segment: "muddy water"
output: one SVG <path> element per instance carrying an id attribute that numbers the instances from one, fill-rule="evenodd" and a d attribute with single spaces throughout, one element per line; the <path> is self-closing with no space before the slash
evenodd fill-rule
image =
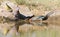
<path id="1" fill-rule="evenodd" d="M 0 32 L 0 37 L 60 37 L 60 17 L 58 16 L 59 17 L 54 16 L 56 17 L 52 17 L 47 20 L 40 23 L 40 21 L 38 24 L 38 21 L 33 23 L 35 23 L 35 25 L 32 24 L 32 25 L 28 23 L 23 22 L 23 23 L 20 24 L 25 24 L 20 26 L 19 27 L 19 31 L 17 32 L 15 27 L 12 27 L 6 35 L 5 35 Z"/>

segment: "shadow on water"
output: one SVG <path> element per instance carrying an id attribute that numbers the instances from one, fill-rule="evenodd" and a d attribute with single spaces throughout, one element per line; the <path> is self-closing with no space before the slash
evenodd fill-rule
<path id="1" fill-rule="evenodd" d="M 17 32 L 16 32 L 16 29 L 13 29 L 15 27 L 11 28 L 11 30 L 7 33 L 7 35 L 5 36 L 1 32 L 0 35 L 1 37 L 60 37 L 60 26 L 58 24 L 60 24 L 58 19 L 55 18 L 52 18 L 51 20 L 48 20 L 48 22 L 33 22 L 33 24 L 32 23 L 29 23 L 29 21 L 28 20 L 21 20 L 17 22 L 16 20 L 15 24 L 17 24 L 19 26 L 23 28 L 23 31 L 18 32 L 18 35 L 16 35 Z M 24 30 L 27 30 L 25 29 L 26 28 L 24 24 L 26 24 L 29 25 L 27 28 L 28 29 L 28 31 L 24 32 Z M 47 28 L 45 28 L 44 30 L 39 29 L 41 26 L 42 28 L 45 26 L 46 26 Z M 29 29 L 29 26 L 32 25 L 32 28 L 30 27 L 31 29 Z M 37 29 L 37 30 L 33 30 L 35 26 L 35 29 Z M 24 25 L 24 27 L 22 27 Z M 51 20 L 53 20 L 51 21 Z M 12 21 L 12 22 L 14 22 Z M 37 27 L 39 27 L 37 28 Z M 57 26 L 58 25 L 58 26 Z"/>
<path id="2" fill-rule="evenodd" d="M 18 33 L 19 27 L 20 26 L 21 26 L 25 24 L 30 25 L 28 24 L 35 26 L 33 25 L 38 26 L 48 26 L 48 23 L 46 22 L 38 22 L 30 23 L 29 20 L 18 20 L 20 21 L 16 21 L 15 26 Z"/>
<path id="3" fill-rule="evenodd" d="M 48 26 L 48 22 L 40 22 L 42 23 L 37 23 L 38 26 Z"/>
<path id="4" fill-rule="evenodd" d="M 59 23 L 60 25 L 59 20 L 60 19 L 53 18 L 50 20 L 47 21 L 49 22 L 33 22 L 35 25 L 36 26 L 40 27 L 39 26 L 41 27 L 42 25 L 42 27 L 45 26 L 48 28 L 43 30 L 38 31 L 40 30 L 35 30 L 24 32 L 20 32 L 20 37 L 59 37 L 60 35 L 60 28 Z M 31 24 L 29 22 L 24 22 L 23 24 L 27 23 L 25 24 Z M 33 27 L 34 25 L 32 23 Z"/>

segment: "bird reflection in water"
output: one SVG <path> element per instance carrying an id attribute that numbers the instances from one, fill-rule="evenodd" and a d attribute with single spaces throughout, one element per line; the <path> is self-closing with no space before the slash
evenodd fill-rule
<path id="1" fill-rule="evenodd" d="M 13 14 L 15 15 L 15 18 L 14 19 L 11 19 L 11 18 L 7 18 L 12 21 L 15 22 L 15 26 L 18 33 L 19 26 L 22 25 L 26 23 L 26 24 L 38 25 L 38 26 L 47 26 L 48 24 L 46 22 L 42 22 L 43 21 L 47 20 L 50 15 L 53 14 L 53 12 L 50 12 L 48 14 L 46 14 L 46 16 L 37 16 L 36 18 L 33 14 L 32 16 L 27 16 L 27 17 L 22 14 L 19 12 L 19 9 L 15 13 L 13 13 L 13 10 L 12 11 Z M 36 21 L 37 19 L 38 21 Z M 36 21 L 36 22 L 35 21 Z M 41 21 L 41 22 L 40 22 Z"/>

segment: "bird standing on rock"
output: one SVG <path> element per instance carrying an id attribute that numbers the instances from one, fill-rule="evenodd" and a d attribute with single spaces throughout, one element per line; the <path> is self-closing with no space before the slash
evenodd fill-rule
<path id="1" fill-rule="evenodd" d="M 38 25 L 43 26 L 46 24 L 43 25 L 43 21 L 47 20 L 49 17 L 49 16 L 53 14 L 55 12 L 50 12 L 44 16 L 39 16 L 33 17 L 30 19 L 29 20 L 30 23 L 34 25 Z"/>
<path id="2" fill-rule="evenodd" d="M 28 23 L 30 18 L 34 17 L 34 15 L 31 16 L 27 16 L 27 17 L 19 12 L 19 10 L 18 5 L 16 10 L 15 9 L 13 10 L 12 7 L 9 6 L 8 3 L 6 4 L 8 8 L 11 8 L 9 9 L 10 13 L 12 13 L 15 17 L 12 19 L 7 17 L 4 17 L 6 20 L 8 19 L 8 20 L 15 22 L 15 25 L 14 25 L 15 26 L 18 33 L 19 26 L 21 24 L 21 21 L 24 21 L 22 22 L 23 25 L 23 22 L 25 22 L 26 23 L 26 21 L 28 21 Z M 26 19 L 27 19 L 27 20 Z M 26 20 L 26 21 L 25 21 Z"/>
<path id="3" fill-rule="evenodd" d="M 27 17 L 22 14 L 19 13 L 19 9 L 16 13 L 15 17 L 17 18 L 15 19 L 21 19 L 22 20 L 29 19 L 35 16 L 33 15 L 34 16 L 29 16 Z"/>
<path id="4" fill-rule="evenodd" d="M 18 5 L 16 10 L 14 10 L 7 4 L 9 3 L 6 3 L 7 7 L 8 7 L 10 12 L 15 16 L 14 20 L 19 20 L 19 19 L 23 20 L 32 18 L 33 16 L 34 18 L 34 15 L 30 16 L 27 16 L 27 17 L 19 12 L 19 8 Z M 10 19 L 11 19 L 11 18 L 10 17 Z"/>
<path id="5" fill-rule="evenodd" d="M 31 18 L 32 21 L 37 20 L 42 20 L 43 21 L 48 19 L 50 15 L 51 15 L 55 12 L 50 12 L 44 16 L 38 16 Z"/>
<path id="6" fill-rule="evenodd" d="M 11 20 L 16 20 L 15 23 L 16 30 L 18 31 L 19 27 L 19 25 L 21 22 L 19 21 L 23 20 L 27 20 L 26 19 L 29 21 L 30 21 L 33 20 L 31 21 L 37 20 L 41 20 L 42 21 L 47 20 L 50 15 L 54 13 L 55 12 L 50 12 L 44 16 L 39 16 L 35 17 L 34 15 L 30 16 L 27 16 L 27 17 L 19 12 L 19 8 L 17 6 L 17 8 L 13 10 L 12 7 L 11 7 L 7 4 L 8 7 L 11 8 L 12 11 L 10 11 L 15 17 L 15 18 Z M 9 19 L 11 19 L 10 17 Z"/>

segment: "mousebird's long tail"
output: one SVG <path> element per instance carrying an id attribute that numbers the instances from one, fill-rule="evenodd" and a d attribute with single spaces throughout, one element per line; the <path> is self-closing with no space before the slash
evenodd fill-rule
<path id="1" fill-rule="evenodd" d="M 46 14 L 47 17 L 48 15 L 48 17 L 54 13 L 54 11 L 52 11 Z"/>

